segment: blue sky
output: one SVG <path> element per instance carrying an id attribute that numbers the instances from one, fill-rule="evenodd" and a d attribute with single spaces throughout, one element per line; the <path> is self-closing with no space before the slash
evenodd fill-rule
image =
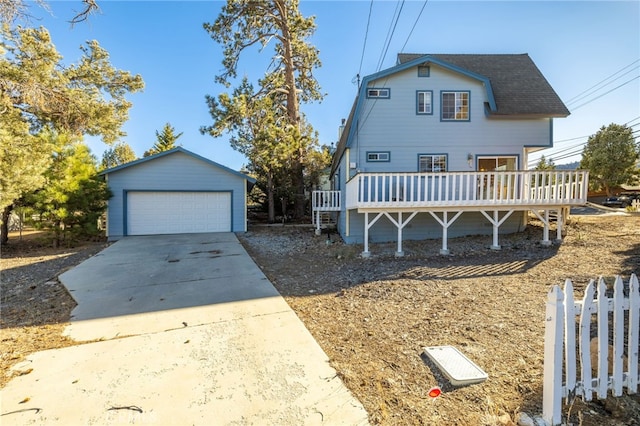
<path id="1" fill-rule="evenodd" d="M 347 117 L 356 94 L 356 74 L 364 76 L 394 65 L 397 53 L 528 53 L 572 112 L 568 118 L 556 119 L 554 123 L 555 148 L 540 152 L 560 164 L 580 159 L 579 155 L 559 158 L 578 151 L 587 137 L 610 123 L 636 125 L 635 130 L 640 128 L 640 1 L 477 1 L 429 0 L 423 10 L 424 1 L 373 1 L 368 34 L 366 30 L 371 4 L 369 0 L 345 1 L 301 0 L 300 11 L 306 16 L 316 16 L 317 30 L 309 42 L 319 49 L 323 66 L 314 73 L 326 97 L 321 103 L 302 105 L 303 111 L 320 136 L 321 144 L 336 143 L 340 120 Z M 236 170 L 246 163 L 245 157 L 230 148 L 227 136 L 215 139 L 199 132 L 200 126 L 212 123 L 205 102 L 205 94 L 216 95 L 226 89 L 214 82 L 214 77 L 221 72 L 222 50 L 202 28 L 203 22 L 214 22 L 224 2 L 202 1 L 122 1 L 98 0 L 101 11 L 73 27 L 67 22 L 81 7 L 80 0 L 50 1 L 50 13 L 34 8 L 32 25 L 42 25 L 49 29 L 54 43 L 67 63 L 76 63 L 80 55 L 79 45 L 94 38 L 109 52 L 113 66 L 143 76 L 145 91 L 129 96 L 134 105 L 124 129 L 128 135 L 123 139 L 141 156 L 156 140 L 155 133 L 168 122 L 183 135 L 178 141 L 185 148 Z M 257 80 L 264 72 L 271 55 L 254 50 L 244 53 L 239 64 L 239 74 Z M 86 139 L 99 159 L 107 146 L 96 139 Z M 384 54 L 393 19 L 401 4 L 402 8 L 397 24 Z"/>

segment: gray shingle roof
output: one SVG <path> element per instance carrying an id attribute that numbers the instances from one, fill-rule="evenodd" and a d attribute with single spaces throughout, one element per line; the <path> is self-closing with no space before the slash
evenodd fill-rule
<path id="1" fill-rule="evenodd" d="M 486 77 L 490 80 L 497 109 L 491 115 L 536 115 L 548 117 L 567 117 L 570 113 L 564 104 L 529 56 L 525 54 L 435 54 L 431 55 L 419 54 L 398 54 L 398 64 L 402 64 L 425 56 L 429 56 L 457 67 Z"/>

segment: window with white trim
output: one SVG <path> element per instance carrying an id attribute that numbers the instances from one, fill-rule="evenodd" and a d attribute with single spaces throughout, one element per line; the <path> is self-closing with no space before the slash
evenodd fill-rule
<path id="1" fill-rule="evenodd" d="M 447 156 L 439 154 L 438 155 L 428 154 L 419 154 L 419 172 L 447 172 Z"/>
<path id="2" fill-rule="evenodd" d="M 390 160 L 390 152 L 386 151 L 387 152 L 367 152 L 367 162 L 389 162 Z"/>
<path id="3" fill-rule="evenodd" d="M 390 89 L 386 88 L 370 88 L 368 89 L 367 90 L 367 98 L 386 99 L 390 98 Z"/>
<path id="4" fill-rule="evenodd" d="M 441 92 L 441 119 L 444 121 L 469 121 L 469 91 L 462 91 L 456 92 L 450 91 L 448 92 Z"/>
<path id="5" fill-rule="evenodd" d="M 417 91 L 416 94 L 417 109 L 416 110 L 417 114 L 424 114 L 428 115 L 433 113 L 432 110 L 432 91 Z"/>

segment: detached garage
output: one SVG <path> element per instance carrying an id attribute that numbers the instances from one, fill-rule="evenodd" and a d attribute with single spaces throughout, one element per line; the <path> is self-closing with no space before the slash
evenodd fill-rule
<path id="1" fill-rule="evenodd" d="M 145 235 L 218 232 L 246 232 L 246 195 L 256 181 L 252 178 L 186 150 L 181 147 L 173 149 L 101 172 L 113 193 L 113 197 L 108 201 L 107 218 L 107 235 L 110 241 L 129 235 Z"/>

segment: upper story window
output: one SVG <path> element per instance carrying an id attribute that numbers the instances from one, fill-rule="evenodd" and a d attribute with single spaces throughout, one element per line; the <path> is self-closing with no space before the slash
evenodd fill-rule
<path id="1" fill-rule="evenodd" d="M 432 91 L 417 91 L 416 94 L 417 109 L 416 110 L 417 114 L 433 114 L 432 107 Z"/>
<path id="2" fill-rule="evenodd" d="M 367 152 L 366 156 L 367 160 L 367 162 L 389 162 L 390 160 L 390 154 L 389 150 L 384 152 Z"/>
<path id="3" fill-rule="evenodd" d="M 367 98 L 386 99 L 390 98 L 390 89 L 386 88 L 370 88 L 368 89 L 367 90 Z"/>
<path id="4" fill-rule="evenodd" d="M 427 65 L 422 65 L 417 67 L 418 77 L 429 77 L 430 75 L 430 67 Z"/>
<path id="5" fill-rule="evenodd" d="M 467 91 L 443 91 L 441 94 L 441 120 L 446 121 L 469 121 L 469 101 L 470 93 Z"/>
<path id="6" fill-rule="evenodd" d="M 420 154 L 418 159 L 419 167 L 419 172 L 447 172 L 447 156 L 440 154 L 436 155 L 432 154 Z"/>

